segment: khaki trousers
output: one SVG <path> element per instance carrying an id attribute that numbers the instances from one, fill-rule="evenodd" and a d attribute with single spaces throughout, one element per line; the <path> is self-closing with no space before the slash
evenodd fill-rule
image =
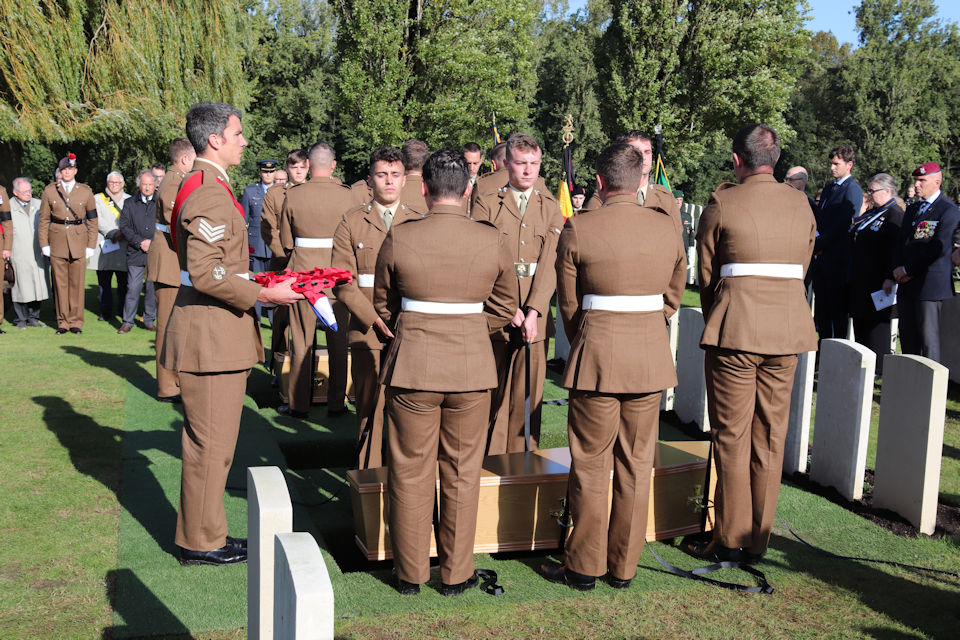
<path id="1" fill-rule="evenodd" d="M 525 352 L 523 346 L 495 340 L 492 344 L 498 375 L 498 387 L 492 393 L 490 424 L 486 454 L 491 455 L 524 451 L 525 378 L 526 374 Z M 541 409 L 546 368 L 545 341 L 531 343 L 531 381 L 530 416 L 531 448 L 537 450 L 541 425 Z"/>
<path id="2" fill-rule="evenodd" d="M 165 331 L 177 294 L 179 287 L 172 286 L 156 282 L 154 289 L 157 306 L 157 316 L 156 320 L 157 334 L 155 347 L 157 388 L 157 396 L 161 398 L 170 397 L 180 394 L 179 378 L 176 372 L 161 365 L 160 360 L 165 340 Z"/>
<path id="3" fill-rule="evenodd" d="M 296 411 L 309 411 L 314 391 L 314 359 L 313 354 L 316 343 L 316 333 L 318 320 L 308 301 L 301 300 L 290 306 L 290 328 L 291 332 L 290 351 L 290 370 L 288 396 L 290 408 Z M 338 411 L 344 409 L 346 386 L 347 356 L 349 312 L 345 305 L 337 301 L 332 302 L 339 330 L 334 332 L 325 328 L 330 370 L 330 386 L 327 398 L 328 410 Z"/>
<path id="4" fill-rule="evenodd" d="M 365 429 L 369 428 L 369 433 L 365 442 L 359 453 L 358 468 L 363 469 L 385 466 L 383 453 L 385 414 L 385 395 L 383 386 L 379 382 L 380 365 L 382 351 L 353 347 L 351 351 L 351 370 L 358 422 L 358 439 L 362 437 Z"/>
<path id="5" fill-rule="evenodd" d="M 67 258 L 51 257 L 50 261 L 55 292 L 55 303 L 58 327 L 62 329 L 82 328 L 83 322 L 86 260 L 81 258 L 71 259 Z"/>
<path id="6" fill-rule="evenodd" d="M 705 370 L 709 413 L 717 473 L 717 485 L 715 494 L 716 520 L 714 539 L 721 545 L 732 548 L 742 547 L 753 553 L 762 554 L 767 548 L 778 499 L 793 380 L 797 361 L 796 355 L 769 356 L 708 347 L 705 353 Z"/>
<path id="7" fill-rule="evenodd" d="M 388 437 L 390 462 L 388 475 L 389 521 L 395 568 L 400 579 L 417 585 L 429 580 L 429 556 L 432 515 L 436 497 L 436 476 L 438 464 L 440 481 L 438 551 L 442 583 L 457 584 L 471 578 L 474 570 L 473 559 L 485 430 L 489 413 L 489 390 L 447 394 L 387 387 L 386 401 L 390 424 Z"/>
<path id="8" fill-rule="evenodd" d="M 658 434 L 661 392 L 642 394 L 615 394 L 570 390 L 568 428 L 572 462 L 568 487 L 571 513 L 574 525 L 566 545 L 565 564 L 572 570 L 585 575 L 598 577 L 608 573 L 616 579 L 632 579 L 645 542 L 651 476 Z M 611 466 L 613 470 L 613 495 L 608 518 L 608 498 Z"/>
<path id="9" fill-rule="evenodd" d="M 180 386 L 185 416 L 182 437 L 182 467 L 180 503 L 175 541 L 180 547 L 198 551 L 214 550 L 226 544 L 227 527 L 223 496 L 236 445 L 249 369 L 244 371 L 199 374 L 180 372 Z"/>

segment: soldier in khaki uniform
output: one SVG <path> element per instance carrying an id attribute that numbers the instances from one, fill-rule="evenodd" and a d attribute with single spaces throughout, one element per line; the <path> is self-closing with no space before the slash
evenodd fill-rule
<path id="1" fill-rule="evenodd" d="M 423 141 L 412 139 L 406 141 L 401 148 L 406 177 L 406 181 L 401 194 L 401 200 L 417 211 L 424 212 L 427 208 L 422 192 L 422 186 L 423 182 L 422 173 L 423 166 L 430 154 L 427 145 Z"/>
<path id="2" fill-rule="evenodd" d="M 513 134 L 507 142 L 506 160 L 508 180 L 494 195 L 480 196 L 471 212 L 474 219 L 491 222 L 505 235 L 514 257 L 518 296 L 514 302 L 515 315 L 508 327 L 492 335 L 499 379 L 492 401 L 487 454 L 523 451 L 525 446 L 524 428 L 526 363 L 523 342 L 530 342 L 531 416 L 530 421 L 531 445 L 534 449 L 539 438 L 542 394 L 545 376 L 547 322 L 557 274 L 551 267 L 555 262 L 557 241 L 564 222 L 558 203 L 549 192 L 536 188 L 542 152 L 538 143 L 531 135 Z"/>
<path id="3" fill-rule="evenodd" d="M 637 201 L 642 205 L 667 212 L 676 222 L 678 233 L 682 231 L 682 223 L 680 209 L 671 191 L 662 185 L 649 183 L 649 174 L 652 167 L 652 141 L 649 135 L 639 130 L 629 130 L 617 138 L 616 142 L 629 144 L 641 152 L 644 159 L 643 173 L 640 186 L 637 191 Z M 598 190 L 583 207 L 584 212 L 595 209 L 603 204 Z"/>
<path id="4" fill-rule="evenodd" d="M 387 409 L 390 417 L 389 446 L 389 525 L 399 592 L 412 596 L 429 577 L 430 525 L 436 491 L 435 480 L 439 464 L 440 495 L 437 537 L 443 595 L 453 596 L 477 585 L 473 555 L 485 430 L 489 409 L 489 390 L 498 383 L 489 335 L 490 328 L 504 324 L 513 314 L 514 264 L 501 233 L 487 225 L 469 220 L 462 205 L 469 182 L 466 162 L 459 152 L 447 148 L 433 154 L 424 167 L 424 194 L 431 211 L 427 217 L 394 227 L 383 243 L 375 266 L 374 307 L 395 335 L 383 363 L 381 379 L 387 390 Z"/>
<path id="5" fill-rule="evenodd" d="M 344 214 L 354 206 L 350 189 L 331 176 L 336 166 L 333 149 L 325 143 L 317 143 L 310 149 L 308 164 L 311 177 L 308 182 L 288 188 L 280 222 L 281 241 L 284 251 L 290 256 L 288 267 L 295 271 L 330 267 L 334 233 Z M 308 301 L 304 300 L 290 308 L 291 347 L 290 352 L 289 403 L 278 408 L 281 414 L 301 418 L 308 416 L 313 392 L 314 361 L 313 352 L 316 341 L 317 318 Z M 345 306 L 330 295 L 339 331 L 325 329 L 330 368 L 330 389 L 328 395 L 327 412 L 330 417 L 345 412 L 348 313 Z"/>
<path id="6" fill-rule="evenodd" d="M 649 486 L 658 432 L 661 391 L 677 384 L 665 321 L 678 310 L 685 286 L 686 262 L 681 238 L 673 233 L 673 223 L 663 212 L 639 205 L 635 199 L 644 159 L 632 146 L 620 143 L 606 148 L 597 159 L 598 185 L 604 203 L 599 209 L 570 218 L 561 235 L 557 256 L 558 310 L 572 348 L 561 384 L 570 390 L 568 425 L 572 462 L 568 490 L 574 526 L 566 546 L 565 567 L 544 567 L 545 576 L 581 590 L 592 589 L 597 577 L 607 574 L 611 587 L 627 588 L 635 574 L 647 530 Z M 608 493 L 611 466 L 614 474 L 611 507 L 608 520 Z"/>
<path id="7" fill-rule="evenodd" d="M 337 285 L 334 290 L 338 299 L 350 311 L 349 338 L 351 354 L 351 369 L 360 437 L 367 431 L 367 436 L 359 455 L 359 468 L 383 467 L 384 398 L 379 381 L 382 342 L 394 336 L 373 307 L 374 268 L 380 247 L 391 229 L 409 220 L 423 218 L 423 213 L 414 211 L 399 199 L 405 179 L 401 151 L 388 147 L 380 147 L 370 155 L 369 179 L 373 192 L 373 201 L 348 212 L 335 231 L 332 266 L 350 271 L 355 277 L 354 282 Z"/>
<path id="8" fill-rule="evenodd" d="M 717 467 L 716 522 L 709 545 L 694 544 L 691 551 L 704 558 L 755 561 L 766 551 L 778 497 L 791 393 L 798 353 L 817 349 L 817 338 L 803 283 L 816 239 L 816 223 L 805 195 L 775 180 L 772 173 L 780 154 L 780 138 L 770 126 L 753 124 L 741 128 L 733 139 L 734 172 L 740 185 L 722 184 L 712 196 L 699 221 L 697 234 L 698 266 L 705 327 L 700 343 L 704 350 L 709 413 Z"/>
<path id="9" fill-rule="evenodd" d="M 146 279 L 153 282 L 157 308 L 156 372 L 157 384 L 157 399 L 162 402 L 180 402 L 179 382 L 177 374 L 160 363 L 166 328 L 180 284 L 180 267 L 170 233 L 171 214 L 176 196 L 183 179 L 193 166 L 197 154 L 187 137 L 178 137 L 171 142 L 169 152 L 171 165 L 158 189 L 155 232 L 147 254 Z"/>
<path id="10" fill-rule="evenodd" d="M 492 168 L 490 172 L 477 176 L 473 184 L 470 195 L 470 208 L 472 212 L 475 202 L 482 197 L 496 196 L 499 191 L 509 181 L 506 166 L 506 154 L 507 142 L 501 142 L 488 150 L 487 156 Z M 542 177 L 537 175 L 535 188 L 543 192 L 549 192 Z"/>
<path id="11" fill-rule="evenodd" d="M 481 147 L 475 142 L 467 142 L 461 148 L 461 152 L 467 162 L 470 175 L 469 181 L 470 191 L 466 199 L 468 203 L 472 201 L 472 196 L 475 184 L 479 176 L 479 171 L 482 165 L 483 155 Z"/>
<path id="12" fill-rule="evenodd" d="M 97 239 L 98 218 L 93 191 L 86 185 L 75 181 L 77 170 L 75 154 L 71 154 L 59 161 L 60 182 L 48 184 L 42 195 L 39 216 L 38 239 L 42 253 L 50 259 L 54 285 L 58 327 L 56 333 L 60 335 L 67 332 L 80 333 L 83 322 L 85 274 L 85 261 L 94 255 Z"/>
<path id="13" fill-rule="evenodd" d="M 172 221 L 182 279 L 169 320 L 161 358 L 163 366 L 178 372 L 185 416 L 182 438 L 181 493 L 176 535 L 181 564 L 228 564 L 246 561 L 246 540 L 229 538 L 223 502 L 223 492 L 237 441 L 247 377 L 254 363 L 264 358 L 253 307 L 256 301 L 287 305 L 303 297 L 290 289 L 293 279 L 272 288 L 263 288 L 249 279 L 247 231 L 241 208 L 230 190 L 226 167 L 239 164 L 245 144 L 238 110 L 224 103 L 200 103 L 192 106 L 186 117 L 186 132 L 198 155 L 191 174 L 184 179 L 178 198 L 183 203 Z"/>
<path id="14" fill-rule="evenodd" d="M 13 243 L 13 233 L 14 233 L 11 209 L 11 203 L 8 195 L 4 187 L 0 186 L 0 253 L 4 262 L 10 259 L 12 255 Z M 2 324 L 4 317 L 4 304 L 2 292 L 0 290 L 0 324 Z M 0 335 L 6 332 L 0 328 Z"/>

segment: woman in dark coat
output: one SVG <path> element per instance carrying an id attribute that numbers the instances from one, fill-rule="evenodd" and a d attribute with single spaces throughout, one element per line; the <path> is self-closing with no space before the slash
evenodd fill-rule
<path id="1" fill-rule="evenodd" d="M 856 341 L 877 353 L 876 372 L 881 375 L 883 355 L 892 353 L 890 328 L 892 305 L 877 311 L 871 294 L 882 289 L 884 281 L 891 278 L 893 267 L 893 252 L 898 239 L 904 213 L 902 208 L 897 204 L 897 187 L 893 176 L 881 172 L 870 179 L 865 195 L 870 199 L 873 206 L 853 220 L 850 230 L 852 253 L 850 288 L 850 308 Z"/>

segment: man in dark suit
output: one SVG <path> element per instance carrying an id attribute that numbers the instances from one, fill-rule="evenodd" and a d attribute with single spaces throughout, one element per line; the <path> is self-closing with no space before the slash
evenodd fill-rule
<path id="1" fill-rule="evenodd" d="M 842 144 L 829 152 L 830 170 L 834 180 L 824 186 L 819 202 L 819 209 L 815 212 L 818 234 L 814 250 L 813 275 L 813 285 L 815 296 L 815 323 L 820 339 L 835 338 L 846 338 L 848 331 L 848 321 L 846 288 L 848 280 L 850 253 L 847 233 L 854 217 L 859 213 L 863 199 L 863 192 L 851 175 L 855 159 L 855 153 L 852 147 Z"/>
<path id="2" fill-rule="evenodd" d="M 918 167 L 913 173 L 918 200 L 907 208 L 901 229 L 901 237 L 894 253 L 894 264 L 898 265 L 891 276 L 898 283 L 897 300 L 901 346 L 903 353 L 923 356 L 940 362 L 940 312 L 942 301 L 953 296 L 951 255 L 955 243 L 960 241 L 960 209 L 941 192 L 942 174 L 938 163 L 928 162 Z M 889 289 L 893 284 L 887 281 L 884 289 Z"/>
<path id="3" fill-rule="evenodd" d="M 275 159 L 262 159 L 257 161 L 260 182 L 247 186 L 244 190 L 241 200 L 245 218 L 248 225 L 248 239 L 250 250 L 250 270 L 255 273 L 269 270 L 269 262 L 272 255 L 268 243 L 261 234 L 261 215 L 265 197 L 269 188 L 273 185 L 278 164 Z M 261 313 L 261 307 L 257 302 L 255 314 L 259 320 Z"/>
<path id="4" fill-rule="evenodd" d="M 127 287 L 123 310 L 122 324 L 118 330 L 121 334 L 130 332 L 134 323 L 141 293 L 144 285 L 148 252 L 156 231 L 156 201 L 154 197 L 156 186 L 156 178 L 150 169 L 141 172 L 137 179 L 139 193 L 125 201 L 118 222 L 118 227 L 127 241 L 126 253 L 127 275 Z M 153 281 L 147 280 L 144 304 L 143 325 L 146 330 L 156 331 L 157 308 Z"/>

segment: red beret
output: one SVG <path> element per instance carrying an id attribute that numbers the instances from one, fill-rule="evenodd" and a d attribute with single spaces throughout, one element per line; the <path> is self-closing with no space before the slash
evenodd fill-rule
<path id="1" fill-rule="evenodd" d="M 941 170 L 940 166 L 935 162 L 928 162 L 921 165 L 914 170 L 912 174 L 914 176 L 921 176 L 940 172 Z"/>

